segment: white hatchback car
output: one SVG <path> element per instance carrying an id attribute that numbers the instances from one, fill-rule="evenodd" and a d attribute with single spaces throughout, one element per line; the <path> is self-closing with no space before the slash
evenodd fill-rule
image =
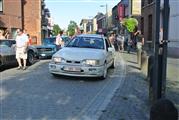
<path id="1" fill-rule="evenodd" d="M 114 64 L 115 56 L 114 52 L 115 52 L 114 48 L 108 40 L 103 37 L 105 36 L 93 34 L 82 34 L 84 35 L 79 35 L 77 36 L 73 39 L 64 47 L 54 54 L 50 63 L 49 64 L 49 70 L 51 74 L 56 75 L 78 76 L 81 77 L 100 77 L 104 80 L 107 76 L 107 70 L 109 67 L 114 68 Z"/>

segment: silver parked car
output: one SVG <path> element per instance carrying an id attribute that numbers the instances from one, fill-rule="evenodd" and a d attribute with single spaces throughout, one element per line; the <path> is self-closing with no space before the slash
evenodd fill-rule
<path id="1" fill-rule="evenodd" d="M 50 73 L 56 76 L 57 75 L 77 76 L 82 77 L 100 77 L 104 80 L 107 76 L 107 69 L 110 67 L 114 68 L 114 61 L 115 57 L 114 52 L 114 48 L 107 39 L 103 38 L 105 37 L 101 35 L 91 34 L 87 34 L 83 35 L 79 35 L 77 36 L 68 43 L 65 47 L 61 49 L 52 56 L 52 60 L 49 64 L 49 69 Z"/>
<path id="2" fill-rule="evenodd" d="M 11 65 L 9 64 L 13 65 L 11 64 L 17 64 L 17 61 L 15 57 L 16 55 L 15 49 L 16 43 L 17 42 L 13 39 L 3 39 L 5 40 L 0 40 L 0 66 Z M 28 46 L 27 52 L 28 54 L 27 63 L 30 65 L 34 63 L 36 58 L 38 57 L 38 53 L 36 48 L 33 46 Z"/>

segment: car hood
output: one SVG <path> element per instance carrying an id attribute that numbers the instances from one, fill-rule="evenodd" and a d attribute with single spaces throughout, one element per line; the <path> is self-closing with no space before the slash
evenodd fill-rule
<path id="1" fill-rule="evenodd" d="M 69 47 L 65 47 L 63 48 L 53 55 L 56 56 L 61 57 L 65 59 L 72 60 L 77 60 L 81 61 L 79 60 L 90 59 L 104 59 L 105 57 L 105 50 L 99 49 L 82 48 L 75 48 Z"/>
<path id="2" fill-rule="evenodd" d="M 57 46 L 54 45 L 38 45 L 40 46 L 36 46 L 36 48 L 53 48 Z"/>

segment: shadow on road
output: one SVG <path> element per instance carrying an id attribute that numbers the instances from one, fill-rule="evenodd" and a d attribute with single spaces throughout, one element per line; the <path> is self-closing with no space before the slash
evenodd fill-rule
<path id="1" fill-rule="evenodd" d="M 56 78 L 56 80 L 61 79 L 69 80 L 72 81 L 76 80 L 77 81 L 85 81 L 89 82 L 96 81 L 101 81 L 101 79 L 96 77 L 90 77 L 92 78 L 86 77 L 74 77 L 70 76 L 58 75 L 53 76 L 53 75 L 51 76 Z"/>

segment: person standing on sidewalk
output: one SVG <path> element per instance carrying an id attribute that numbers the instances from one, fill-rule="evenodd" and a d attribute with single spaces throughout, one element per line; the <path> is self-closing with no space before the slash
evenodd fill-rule
<path id="1" fill-rule="evenodd" d="M 141 61 L 142 53 L 144 42 L 144 38 L 142 34 L 141 35 L 141 31 L 137 31 L 134 35 L 135 35 L 136 44 L 137 52 L 137 62 L 141 68 Z"/>
<path id="2" fill-rule="evenodd" d="M 23 30 L 21 29 L 17 29 L 16 45 L 16 58 L 19 66 L 18 66 L 17 70 L 24 69 L 22 70 L 26 70 L 27 66 L 26 68 L 27 54 L 28 39 L 27 35 L 23 34 Z M 21 59 L 23 59 L 23 68 L 22 66 Z"/>
<path id="3" fill-rule="evenodd" d="M 109 37 L 109 40 L 112 45 L 114 45 L 114 41 L 115 37 L 114 38 L 114 33 L 111 33 Z"/>
<path id="4" fill-rule="evenodd" d="M 62 39 L 63 31 L 60 31 L 58 35 L 56 36 L 56 40 L 55 44 L 57 45 L 57 49 L 59 49 L 64 46 L 64 43 Z"/>

